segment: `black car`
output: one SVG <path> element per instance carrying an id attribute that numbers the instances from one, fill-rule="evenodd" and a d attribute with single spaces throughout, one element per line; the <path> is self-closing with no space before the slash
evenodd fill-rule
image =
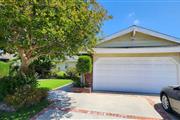
<path id="1" fill-rule="evenodd" d="M 168 87 L 167 87 L 163 89 L 162 90 L 160 94 L 160 98 L 162 103 L 163 108 L 168 112 L 174 111 L 179 114 L 180 114 L 180 86 L 170 86 Z"/>

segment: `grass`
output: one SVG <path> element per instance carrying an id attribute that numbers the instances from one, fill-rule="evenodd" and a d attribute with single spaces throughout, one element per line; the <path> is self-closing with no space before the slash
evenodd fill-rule
<path id="1" fill-rule="evenodd" d="M 0 120 L 28 120 L 42 110 L 43 108 L 47 107 L 50 103 L 46 100 L 43 101 L 34 106 L 30 107 L 22 108 L 19 110 L 15 112 L 9 112 L 11 113 L 5 112 L 0 112 Z"/>
<path id="2" fill-rule="evenodd" d="M 65 85 L 68 84 L 72 83 L 73 81 L 69 79 L 40 79 L 42 80 L 38 80 L 39 84 L 38 88 L 39 86 L 39 88 L 44 87 L 45 87 L 51 90 Z"/>
<path id="3" fill-rule="evenodd" d="M 7 76 L 9 73 L 9 63 L 4 62 L 0 61 L 0 77 Z"/>

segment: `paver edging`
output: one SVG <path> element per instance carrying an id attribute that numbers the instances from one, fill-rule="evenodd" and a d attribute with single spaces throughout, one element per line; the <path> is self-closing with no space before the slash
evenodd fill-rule
<path id="1" fill-rule="evenodd" d="M 34 117 L 31 119 L 29 120 L 36 120 L 36 118 L 46 112 L 46 111 L 52 109 L 50 110 L 57 109 L 61 111 L 70 112 L 75 112 L 80 113 L 93 115 L 104 116 L 108 116 L 118 118 L 132 119 L 141 120 L 162 120 L 158 118 L 155 118 L 147 117 L 132 115 L 126 115 L 115 113 L 107 112 L 103 112 L 88 110 L 84 109 L 72 108 L 64 108 L 52 106 L 51 106 L 46 109 L 42 111 Z"/>
<path id="2" fill-rule="evenodd" d="M 57 109 L 62 111 L 69 112 L 74 112 L 88 114 L 94 115 L 105 116 L 109 116 L 119 118 L 133 119 L 140 120 L 162 120 L 158 118 L 153 118 L 140 116 L 132 115 L 125 115 L 116 113 L 106 112 L 95 111 L 89 110 L 78 108 L 63 108 L 55 106 L 52 105 L 52 104 L 50 105 L 46 108 L 45 108 L 30 119 L 31 120 L 35 120 L 41 115 L 49 110 Z M 147 100 L 150 105 L 154 107 L 155 103 L 149 96 L 146 96 L 142 98 L 145 98 Z M 48 100 L 51 101 L 52 103 L 55 102 L 60 102 L 60 100 L 56 99 L 52 99 L 54 100 Z M 169 119 L 164 119 L 167 120 L 171 120 Z"/>
<path id="3" fill-rule="evenodd" d="M 154 105 L 155 107 L 155 102 L 149 97 L 144 97 L 153 108 L 162 116 L 164 120 L 172 120 L 168 114 L 158 106 L 158 107 L 155 108 Z"/>

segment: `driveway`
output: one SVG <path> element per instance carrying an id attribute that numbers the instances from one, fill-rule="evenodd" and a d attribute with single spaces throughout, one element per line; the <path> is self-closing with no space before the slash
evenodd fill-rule
<path id="1" fill-rule="evenodd" d="M 32 118 L 32 120 L 51 120 L 68 119 L 66 118 L 73 119 L 84 119 L 82 118 L 89 119 L 126 119 L 147 120 L 158 120 L 162 119 L 167 120 L 178 120 L 178 118 L 174 115 L 167 114 L 162 108 L 160 104 L 159 97 L 160 96 L 152 95 L 145 95 L 122 93 L 90 93 L 92 94 L 84 93 L 76 93 L 66 92 L 59 90 L 55 90 L 57 91 L 51 91 L 50 94 L 49 99 L 54 103 L 48 107 Z"/>

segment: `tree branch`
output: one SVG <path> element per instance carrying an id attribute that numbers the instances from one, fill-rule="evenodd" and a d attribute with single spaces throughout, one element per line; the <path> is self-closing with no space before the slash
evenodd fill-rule
<path id="1" fill-rule="evenodd" d="M 34 61 L 38 59 L 38 58 L 42 56 L 51 55 L 56 54 L 54 52 L 50 51 L 46 53 L 42 53 L 35 56 L 29 59 L 29 64 Z"/>

